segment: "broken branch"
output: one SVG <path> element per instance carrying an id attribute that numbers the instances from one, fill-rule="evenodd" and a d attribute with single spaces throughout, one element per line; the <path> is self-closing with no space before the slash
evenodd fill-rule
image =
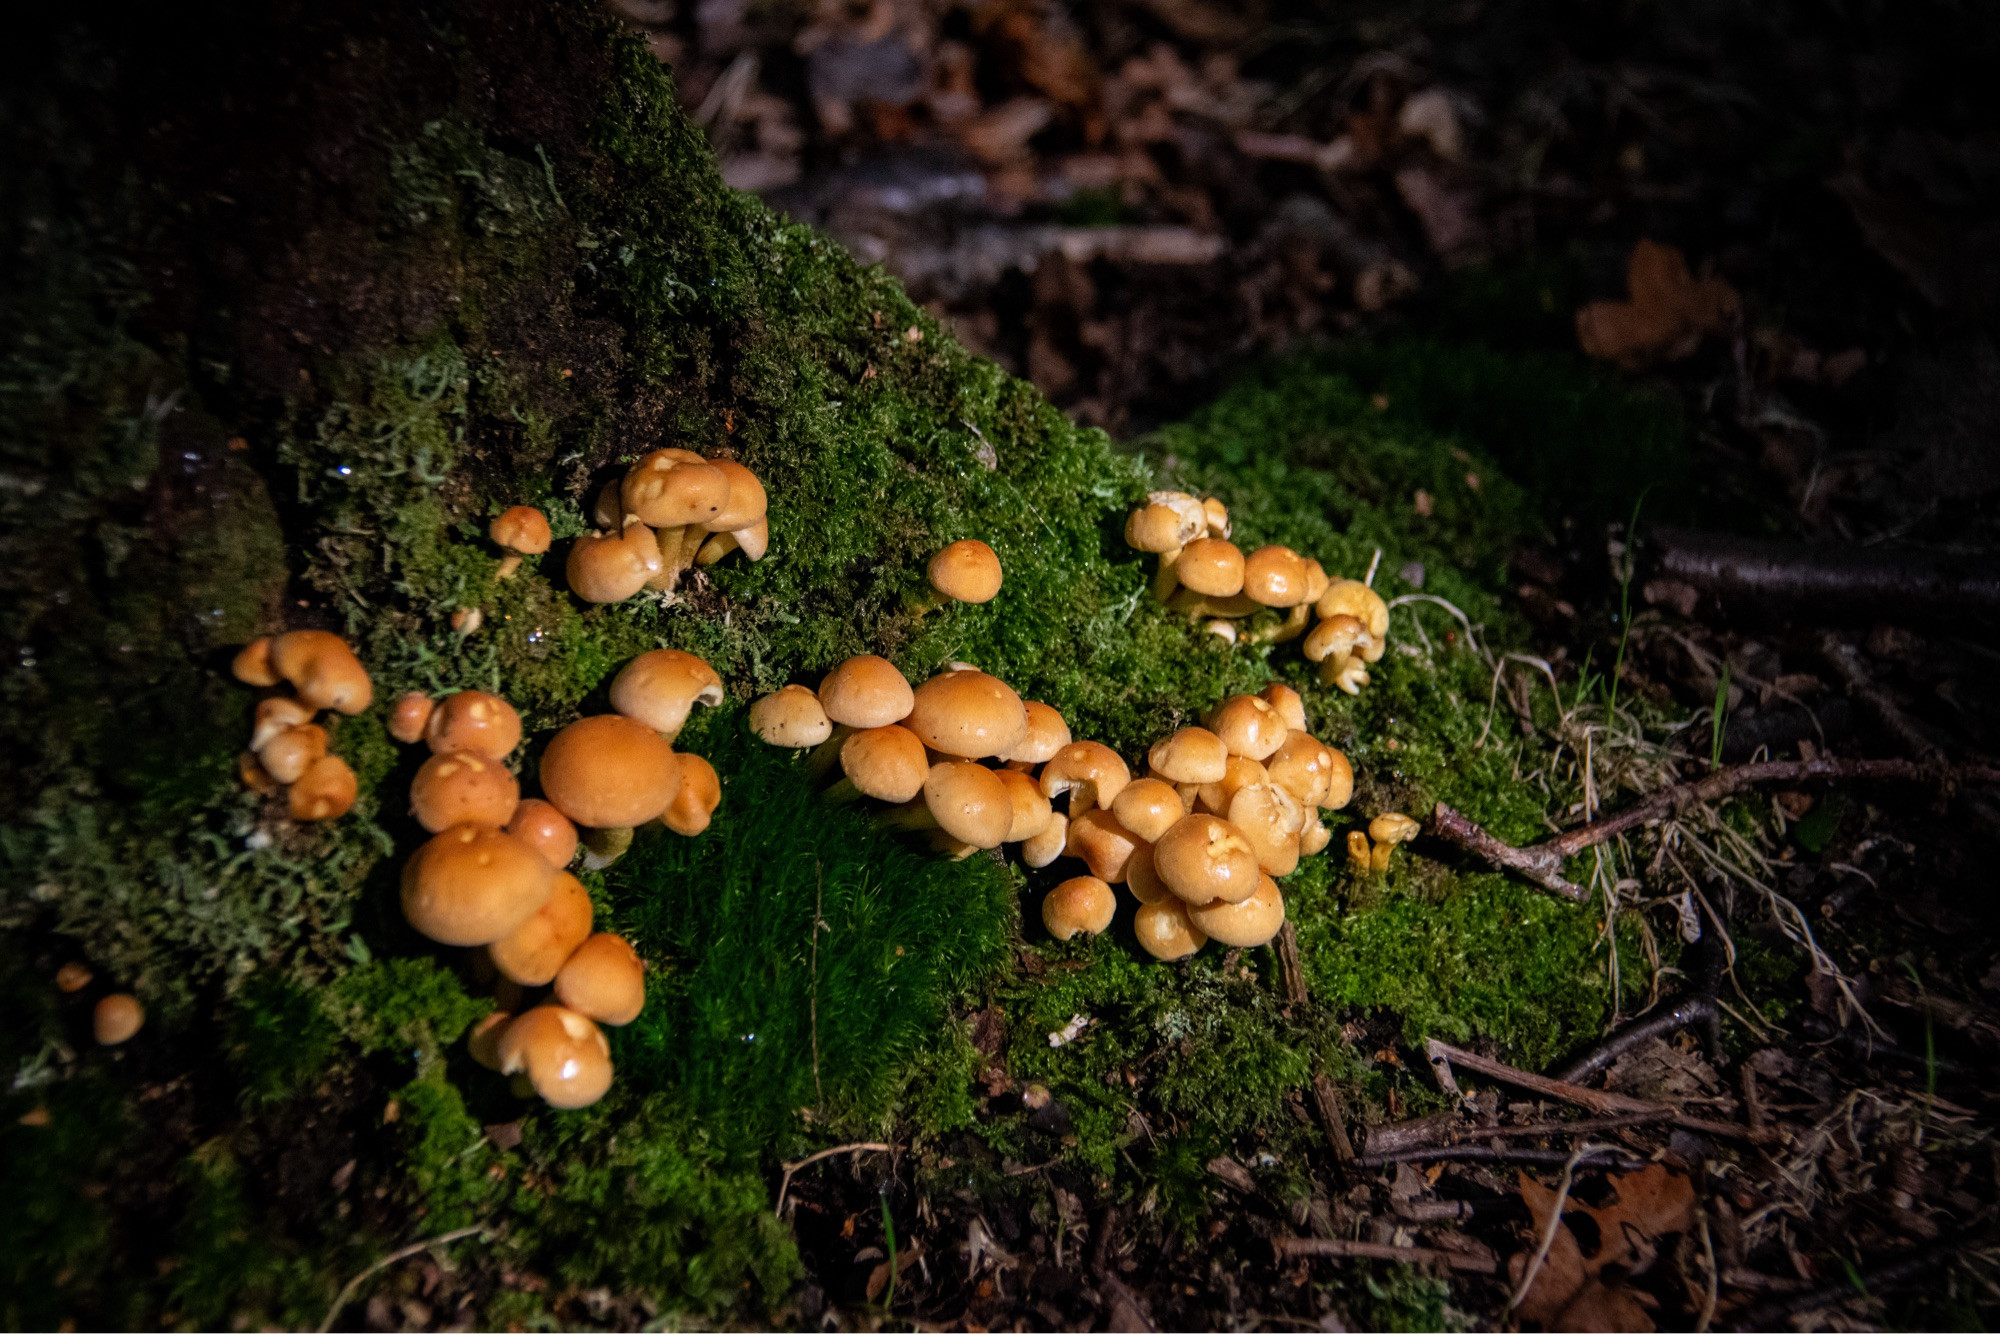
<path id="1" fill-rule="evenodd" d="M 1410 1263 L 1437 1262 L 1457 1270 L 1485 1274 L 1497 1273 L 1497 1263 L 1492 1257 L 1437 1249 L 1355 1241 L 1335 1238 L 1311 1238 L 1277 1237 L 1272 1243 L 1279 1261 L 1309 1257 L 1330 1257 L 1379 1259 Z"/>
<path id="2" fill-rule="evenodd" d="M 1684 997 L 1670 1005 L 1663 1005 L 1635 1019 L 1563 1065 L 1549 1072 L 1550 1077 L 1572 1083 L 1578 1083 L 1607 1068 L 1619 1058 L 1653 1038 L 1662 1037 L 1698 1023 L 1706 1023 L 1717 1015 L 1714 997 L 1696 994 Z"/>
<path id="3" fill-rule="evenodd" d="M 1690 1116 L 1668 1105 L 1589 1088 L 1522 1070 L 1434 1039 L 1427 1041 L 1427 1053 L 1433 1061 L 1440 1059 L 1501 1081 L 1546 1096 L 1583 1106 L 1601 1115 L 1652 1113 L 1683 1128 L 1715 1136 L 1762 1142 L 1772 1137 L 1741 1125 Z"/>

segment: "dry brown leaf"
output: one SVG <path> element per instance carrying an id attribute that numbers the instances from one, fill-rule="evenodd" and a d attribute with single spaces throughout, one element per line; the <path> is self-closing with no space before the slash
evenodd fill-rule
<path id="1" fill-rule="evenodd" d="M 1694 353 L 1704 336 L 1727 333 L 1740 313 L 1740 298 L 1733 287 L 1720 277 L 1695 278 L 1678 248 L 1643 239 L 1636 244 L 1628 262 L 1628 301 L 1591 303 L 1577 311 L 1576 322 L 1580 348 L 1594 359 L 1613 361 L 1631 370 L 1658 362 L 1678 360 Z"/>
<path id="2" fill-rule="evenodd" d="M 1547 1326 L 1569 1305 L 1587 1281 L 1583 1260 L 1576 1238 L 1565 1225 L 1557 1229 L 1545 1260 L 1516 1311 L 1521 1320 Z M 1533 1251 L 1531 1247 L 1510 1257 L 1508 1268 L 1510 1286 L 1518 1288 Z M 1545 1222 L 1538 1220 L 1535 1225 L 1537 1239 Z M 1555 1192 L 1547 1191 L 1551 1200 Z"/>
<path id="3" fill-rule="evenodd" d="M 1690 1180 L 1657 1163 L 1613 1179 L 1614 1198 L 1602 1206 L 1590 1206 L 1572 1195 L 1563 1201 L 1564 1213 L 1582 1213 L 1596 1224 L 1600 1239 L 1596 1252 L 1586 1257 L 1568 1225 L 1557 1226 L 1546 1259 L 1517 1310 L 1522 1319 L 1552 1329 L 1652 1330 L 1653 1323 L 1638 1299 L 1616 1282 L 1602 1283 L 1602 1272 L 1616 1265 L 1623 1272 L 1641 1272 L 1651 1263 L 1662 1237 L 1687 1230 L 1694 1222 L 1694 1194 Z M 1538 1242 L 1555 1207 L 1557 1192 L 1524 1172 L 1519 1175 L 1519 1193 L 1531 1216 L 1531 1234 Z M 1518 1287 L 1533 1249 L 1531 1245 L 1510 1259 L 1509 1274 Z"/>
<path id="4" fill-rule="evenodd" d="M 1546 1326 L 1553 1331 L 1607 1331 L 1625 1334 L 1650 1334 L 1656 1327 L 1640 1295 L 1621 1285 L 1608 1285 L 1593 1279 L 1584 1286 L 1563 1310 Z"/>

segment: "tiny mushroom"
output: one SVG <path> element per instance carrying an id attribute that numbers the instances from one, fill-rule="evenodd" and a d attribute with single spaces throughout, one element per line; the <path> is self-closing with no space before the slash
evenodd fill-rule
<path id="1" fill-rule="evenodd" d="M 137 1034 L 143 1026 L 146 1016 L 142 1003 L 130 993 L 115 993 L 103 997 L 95 1005 L 92 1016 L 93 1037 L 100 1046 L 112 1046 L 124 1043 Z"/>
<path id="2" fill-rule="evenodd" d="M 1262 762 L 1279 749 L 1289 730 L 1282 716 L 1265 700 L 1253 695 L 1233 695 L 1221 702 L 1204 720 L 1205 726 L 1221 739 L 1229 754 Z"/>
<path id="3" fill-rule="evenodd" d="M 913 706 L 904 724 L 930 748 L 961 759 L 981 759 L 1005 754 L 1021 743 L 1027 731 L 1027 713 L 1018 695 L 1002 681 L 976 669 L 944 671 L 913 691 Z"/>
<path id="4" fill-rule="evenodd" d="M 1405 814 L 1390 812 L 1375 817 L 1370 823 L 1367 833 L 1374 845 L 1371 851 L 1370 869 L 1377 872 L 1387 871 L 1394 846 L 1415 839 L 1421 831 L 1420 823 Z"/>
<path id="5" fill-rule="evenodd" d="M 63 964 L 56 972 L 55 981 L 58 990 L 66 994 L 74 993 L 88 987 L 94 979 L 94 975 L 88 967 L 80 962 L 71 961 Z"/>
<path id="6" fill-rule="evenodd" d="M 841 800 L 858 794 L 895 804 L 912 800 L 922 791 L 930 767 L 922 741 L 905 727 L 894 724 L 865 728 L 850 733 L 840 745 L 839 759 L 845 778 L 828 793 L 830 799 Z"/>
<path id="7" fill-rule="evenodd" d="M 715 459 L 710 464 L 728 479 L 728 497 L 721 513 L 701 525 L 709 535 L 694 555 L 695 562 L 704 566 L 715 563 L 733 550 L 742 550 L 751 562 L 762 559 L 768 545 L 768 496 L 761 482 L 750 469 L 731 459 Z"/>
<path id="8" fill-rule="evenodd" d="M 1256 892 L 1249 898 L 1234 904 L 1218 902 L 1188 909 L 1188 915 L 1194 925 L 1208 937 L 1232 947 L 1253 948 L 1268 944 L 1283 926 L 1286 914 L 1285 905 L 1278 884 L 1267 874 L 1260 877 Z"/>
<path id="9" fill-rule="evenodd" d="M 662 814 L 663 822 L 676 833 L 691 837 L 704 833 L 720 803 L 721 791 L 719 777 L 712 764 L 703 757 L 683 752 L 679 754 L 682 778 L 679 789 Z"/>
<path id="10" fill-rule="evenodd" d="M 914 691 L 895 664 L 877 655 L 863 654 L 848 658 L 823 678 L 816 695 L 828 718 L 835 724 L 860 730 L 902 723 L 914 706 Z"/>
<path id="11" fill-rule="evenodd" d="M 1171 896 L 1140 905 L 1133 920 L 1135 933 L 1142 947 L 1156 958 L 1166 961 L 1176 961 L 1194 955 L 1206 942 L 1207 936 L 1192 920 L 1187 905 L 1177 898 Z"/>
<path id="12" fill-rule="evenodd" d="M 1012 804 L 1012 814 L 1007 833 L 1003 841 L 1013 843 L 1023 842 L 1045 832 L 1054 814 L 1050 802 L 1041 792 L 1037 782 L 1025 772 L 1009 768 L 994 771 L 1008 791 Z"/>
<path id="13" fill-rule="evenodd" d="M 519 801 L 512 817 L 504 826 L 507 832 L 536 850 L 551 866 L 559 870 L 568 865 L 575 855 L 579 840 L 576 828 L 562 812 L 545 800 L 531 798 Z"/>
<path id="14" fill-rule="evenodd" d="M 751 730 L 766 744 L 790 749 L 806 749 L 819 745 L 830 737 L 833 725 L 813 692 L 800 685 L 788 685 L 755 701 L 748 712 Z"/>
<path id="15" fill-rule="evenodd" d="M 1372 663 L 1380 660 L 1385 650 L 1389 626 L 1389 610 L 1382 597 L 1366 584 L 1355 580 L 1342 579 L 1332 581 L 1317 601 L 1317 613 L 1324 619 L 1345 615 L 1354 617 L 1361 627 L 1365 637 L 1358 646 L 1365 660 Z"/>
<path id="16" fill-rule="evenodd" d="M 1052 811 L 1047 825 L 1041 832 L 1021 841 L 1022 862 L 1030 868 L 1039 869 L 1046 867 L 1063 855 L 1067 846 L 1069 819 L 1065 813 Z"/>
<path id="17" fill-rule="evenodd" d="M 628 829 L 660 816 L 674 798 L 683 780 L 678 756 L 658 732 L 620 714 L 610 714 L 579 719 L 562 729 L 549 743 L 540 760 L 539 775 L 544 796 L 575 824 L 596 829 Z"/>
<path id="18" fill-rule="evenodd" d="M 308 723 L 295 726 L 277 734 L 257 750 L 257 756 L 264 769 L 275 781 L 285 784 L 295 783 L 302 777 L 311 763 L 327 753 L 328 737 L 324 729 L 316 724 Z"/>
<path id="19" fill-rule="evenodd" d="M 1152 587 L 1155 597 L 1164 602 L 1173 594 L 1178 583 L 1177 568 L 1185 546 L 1209 532 L 1209 516 L 1201 501 L 1182 491 L 1159 491 L 1148 494 L 1148 504 L 1130 513 L 1125 530 L 1125 541 L 1136 550 L 1159 555 L 1159 565 Z"/>
<path id="20" fill-rule="evenodd" d="M 935 554 L 928 563 L 927 576 L 931 586 L 941 597 L 960 602 L 976 604 L 988 602 L 1000 591 L 1003 581 L 1003 571 L 997 554 L 984 542 L 974 539 L 965 539 L 951 543 Z"/>
<path id="21" fill-rule="evenodd" d="M 1095 807 L 1070 817 L 1065 854 L 1085 862 L 1093 875 L 1109 883 L 1121 883 L 1126 879 L 1128 863 L 1135 850 L 1146 842 L 1121 824 L 1109 808 Z"/>
<path id="22" fill-rule="evenodd" d="M 692 563 L 712 524 L 725 519 L 730 509 L 731 489 L 729 474 L 690 450 L 671 448 L 652 451 L 634 464 L 621 484 L 621 507 L 653 528 L 661 567 L 645 586 L 662 592 L 675 589 L 681 574 Z M 760 484 L 754 498 L 745 493 L 744 509 L 763 496 Z"/>
<path id="23" fill-rule="evenodd" d="M 487 945 L 513 932 L 543 907 L 554 892 L 557 873 L 534 849 L 496 828 L 463 824 L 436 835 L 410 856 L 402 871 L 401 902 L 407 921 L 422 934 L 442 944 L 464 946 Z"/>
<path id="24" fill-rule="evenodd" d="M 1349 864 L 1353 869 L 1366 872 L 1371 869 L 1372 857 L 1368 835 L 1362 830 L 1349 830 L 1346 837 Z"/>
<path id="25" fill-rule="evenodd" d="M 1130 782 L 1130 771 L 1122 757 L 1108 747 L 1093 741 L 1076 741 L 1062 748 L 1044 766 L 1040 775 L 1040 788 L 1052 801 L 1068 794 L 1070 815 L 1073 819 L 1095 806 L 1109 806 Z"/>
<path id="26" fill-rule="evenodd" d="M 1127 862 L 1125 885 L 1140 903 L 1150 903 L 1173 897 L 1172 893 L 1158 877 L 1154 845 L 1149 843 L 1137 846 Z"/>
<path id="27" fill-rule="evenodd" d="M 1029 768 L 1046 762 L 1072 740 L 1070 729 L 1059 711 L 1048 705 L 1037 701 L 1023 701 L 1027 728 L 1020 742 L 1000 757 L 1011 768 Z"/>
<path id="28" fill-rule="evenodd" d="M 671 742 L 677 738 L 696 704 L 712 707 L 721 703 L 725 694 L 720 677 L 706 661 L 693 654 L 671 648 L 648 651 L 631 660 L 614 678 L 608 697 L 614 711 L 651 727 Z"/>
<path id="29" fill-rule="evenodd" d="M 526 1076 L 534 1091 L 555 1109 L 576 1109 L 596 1103 L 609 1088 L 613 1074 L 608 1044 L 600 1029 L 587 1018 L 559 1005 L 545 1004 L 526 1011 L 501 1027 L 495 1049 L 501 1073 Z"/>
<path id="30" fill-rule="evenodd" d="M 553 890 L 547 902 L 518 927 L 488 946 L 489 956 L 499 973 L 521 986 L 547 986 L 574 951 L 590 937 L 594 910 L 587 890 L 574 876 L 562 871 L 556 875 Z"/>
<path id="31" fill-rule="evenodd" d="M 275 636 L 269 649 L 269 662 L 273 672 L 292 684 L 302 702 L 315 710 L 328 709 L 351 715 L 364 711 L 372 701 L 373 691 L 368 673 L 347 643 L 337 635 L 318 630 L 297 630 Z"/>
<path id="32" fill-rule="evenodd" d="M 1261 763 L 1238 756 L 1230 756 L 1223 779 L 1217 783 L 1203 784 L 1196 791 L 1194 806 L 1196 810 L 1225 817 L 1236 794 L 1244 787 L 1271 782 L 1269 771 Z"/>
<path id="33" fill-rule="evenodd" d="M 1231 522 L 1227 507 L 1216 497 L 1206 497 L 1202 502 L 1209 535 L 1218 538 L 1229 538 L 1231 530 Z"/>
<path id="34" fill-rule="evenodd" d="M 1161 881 L 1181 900 L 1197 906 L 1216 900 L 1236 902 L 1253 895 L 1260 870 L 1253 847 L 1241 832 L 1222 818 L 1204 814 L 1191 814 L 1176 822 L 1154 845 L 1154 867 Z"/>
<path id="35" fill-rule="evenodd" d="M 1111 924 L 1116 908 L 1115 896 L 1107 882 L 1094 876 L 1079 876 L 1066 880 L 1055 886 L 1043 900 L 1041 914 L 1044 925 L 1054 938 L 1067 941 L 1079 933 L 1094 936 L 1101 934 Z"/>
<path id="36" fill-rule="evenodd" d="M 468 752 L 431 755 L 413 777 L 410 789 L 411 808 L 421 826 L 433 835 L 460 823 L 502 828 L 512 819 L 519 802 L 519 780 L 503 765 Z"/>
<path id="37" fill-rule="evenodd" d="M 599 604 L 619 602 L 636 595 L 663 572 L 663 560 L 653 531 L 636 518 L 627 518 L 617 531 L 586 534 L 574 540 L 565 564 L 566 577 L 572 592 L 585 601 Z"/>
<path id="38" fill-rule="evenodd" d="M 271 636 L 264 636 L 252 641 L 236 654 L 232 661 L 231 670 L 237 680 L 253 687 L 267 688 L 278 685 L 281 679 L 270 663 Z"/>
<path id="39" fill-rule="evenodd" d="M 312 761 L 287 793 L 289 814 L 293 820 L 318 821 L 338 818 L 351 810 L 358 796 L 358 779 L 349 765 L 339 755 L 325 754 Z"/>
<path id="40" fill-rule="evenodd" d="M 517 505 L 509 508 L 493 519 L 489 527 L 489 538 L 504 550 L 525 555 L 545 553 L 551 545 L 552 535 L 548 520 L 540 510 L 527 505 Z"/>
<path id="41" fill-rule="evenodd" d="M 636 1018 L 645 1004 L 644 967 L 636 952 L 622 936 L 602 931 L 587 938 L 564 963 L 554 978 L 555 997 L 566 1007 L 597 1022 L 621 1027 Z"/>
<path id="42" fill-rule="evenodd" d="M 424 739 L 428 724 L 435 710 L 435 701 L 428 695 L 419 691 L 411 691 L 399 697 L 391 708 L 387 729 L 394 739 L 405 744 L 413 744 Z"/>
<path id="43" fill-rule="evenodd" d="M 424 735 L 431 750 L 438 754 L 466 752 L 497 762 L 502 761 L 519 745 L 522 737 L 522 723 L 516 710 L 504 699 L 485 691 L 467 690 L 448 695 L 438 702 L 427 720 Z"/>
<path id="44" fill-rule="evenodd" d="M 1316 563 L 1310 562 L 1288 547 L 1271 545 L 1259 549 L 1246 557 L 1243 593 L 1251 602 L 1287 612 L 1285 620 L 1273 629 L 1247 637 L 1252 642 L 1280 642 L 1304 633 L 1312 609 L 1309 600 Z"/>

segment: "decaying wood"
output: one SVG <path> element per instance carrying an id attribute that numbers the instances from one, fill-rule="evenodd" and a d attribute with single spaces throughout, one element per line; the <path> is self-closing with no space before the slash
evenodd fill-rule
<path id="1" fill-rule="evenodd" d="M 1336 1160 L 1344 1164 L 1353 1162 L 1357 1156 L 1346 1128 L 1348 1117 L 1344 1102 L 1335 1086 L 1327 1075 L 1318 1072 L 1312 1082 L 1312 1093 L 1315 1109 L 1332 1147 Z"/>
<path id="2" fill-rule="evenodd" d="M 1629 1022 L 1586 1051 L 1548 1073 L 1549 1077 L 1570 1083 L 1580 1083 L 1612 1065 L 1616 1060 L 1652 1039 L 1662 1037 L 1698 1023 L 1706 1023 L 1717 1016 L 1717 1007 L 1713 997 L 1699 994 L 1682 997 L 1677 1001 L 1660 1005 Z"/>
<path id="3" fill-rule="evenodd" d="M 1356 1159 L 1355 1166 L 1364 1169 L 1390 1166 L 1400 1162 L 1466 1162 L 1544 1167 L 1560 1167 L 1570 1162 L 1574 1155 L 1566 1151 L 1477 1144 L 1456 1144 L 1440 1147 L 1410 1149 L 1387 1155 L 1366 1155 Z M 1644 1166 L 1647 1160 L 1636 1152 L 1614 1147 L 1597 1147 L 1576 1158 L 1578 1166 L 1630 1170 Z"/>
<path id="4" fill-rule="evenodd" d="M 1294 1005 L 1304 1005 L 1309 998 L 1304 977 L 1295 928 L 1291 920 L 1283 922 L 1274 944 L 1283 987 L 1287 1002 Z"/>
<path id="5" fill-rule="evenodd" d="M 1668 1105 L 1584 1087 L 1512 1067 L 1504 1063 L 1433 1039 L 1427 1042 L 1427 1051 L 1433 1060 L 1442 1059 L 1450 1063 L 1539 1094 L 1582 1106 L 1602 1115 L 1654 1114 L 1683 1128 L 1719 1137 L 1761 1141 L 1770 1137 L 1742 1125 L 1690 1116 Z"/>
<path id="6" fill-rule="evenodd" d="M 1389 1161 L 1419 1156 L 1429 1150 L 1496 1139 L 1541 1138 L 1585 1134 L 1657 1123 L 1670 1117 L 1673 1109 L 1661 1106 L 1652 1111 L 1563 1122 L 1543 1122 L 1521 1125 L 1491 1125 L 1469 1124 L 1450 1115 L 1423 1118 L 1419 1120 L 1376 1127 L 1369 1132 L 1364 1161 Z"/>
<path id="7" fill-rule="evenodd" d="M 1656 528 L 1644 534 L 1647 584 L 1681 584 L 1724 605 L 1752 602 L 1813 611 L 1825 620 L 1864 621 L 1881 615 L 1962 617 L 1968 612 L 2000 611 L 2000 559 L 1942 552 L 1885 550 Z"/>
<path id="8" fill-rule="evenodd" d="M 1280 1237 L 1273 1239 L 1273 1247 L 1280 1261 L 1309 1257 L 1328 1257 L 1378 1259 L 1413 1263 L 1436 1262 L 1461 1271 L 1484 1274 L 1497 1273 L 1498 1263 L 1492 1256 L 1428 1248 L 1399 1246 L 1334 1238 L 1310 1238 Z"/>

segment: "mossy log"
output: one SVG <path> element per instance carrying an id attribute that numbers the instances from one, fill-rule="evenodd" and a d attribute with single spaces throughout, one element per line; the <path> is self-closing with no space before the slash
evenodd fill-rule
<path id="1" fill-rule="evenodd" d="M 1075 1162 L 1107 1179 L 1126 1170 L 1129 1105 L 1107 1076 L 1159 1048 L 1147 1096 L 1176 1126 L 1154 1164 L 1180 1226 L 1203 1209 L 1202 1148 L 1247 1133 L 1297 1137 L 1284 1097 L 1343 1060 L 1331 1026 L 1282 1016 L 1270 987 L 1208 959 L 1166 970 L 1114 938 L 1065 950 L 1088 964 L 1031 980 L 1017 969 L 1019 872 L 986 858 L 941 864 L 811 797 L 798 765 L 747 740 L 742 704 L 863 650 L 889 654 L 915 679 L 954 659 L 978 663 L 1127 753 L 1225 694 L 1289 674 L 1325 735 L 1355 758 L 1365 813 L 1447 798 L 1505 838 L 1532 837 L 1544 802 L 1517 782 L 1520 743 L 1485 745 L 1486 670 L 1438 614 L 1360 702 L 1318 687 L 1294 650 L 1237 651 L 1143 596 L 1148 572 L 1117 538 L 1124 509 L 1162 478 L 1222 495 L 1249 541 L 1287 541 L 1342 573 L 1425 562 L 1428 588 L 1506 633 L 1494 593 L 1528 508 L 1477 447 L 1380 414 L 1350 378 L 1310 361 L 1269 370 L 1136 454 L 1068 421 L 1032 388 L 966 352 L 886 276 L 726 187 L 653 56 L 588 2 L 353 3 L 43 9 L 7 56 L 0 218 L 10 259 L 0 279 L 0 636 L 6 639 L 0 969 L 16 1017 L 4 1036 L 9 1209 L 0 1212 L 0 1319 L 11 1325 L 317 1323 L 342 1280 L 401 1243 L 476 1224 L 477 1320 L 629 1321 L 660 1308 L 766 1317 L 786 1299 L 799 1262 L 768 1201 L 776 1156 L 825 1135 L 896 1124 L 933 1135 L 972 1129 L 974 1051 L 952 1007 L 993 1000 L 1010 1015 L 1014 1075 L 1058 1088 L 1076 1117 Z M 655 969 L 647 1013 L 616 1037 L 617 1091 L 589 1113 L 527 1111 L 455 1041 L 487 1008 L 457 958 L 414 937 L 395 910 L 395 867 L 420 836 L 404 807 L 414 759 L 387 737 L 384 704 L 402 691 L 484 687 L 516 703 L 534 740 L 592 710 L 621 662 L 661 644 L 702 654 L 731 694 L 681 738 L 724 773 L 724 809 L 701 839 L 646 838 L 591 891 Z M 1386 1007 L 1416 1032 L 1489 1036 L 1532 1062 L 1592 1028 L 1609 998 L 1592 922 L 1498 877 L 1422 868 L 1362 886 L 1317 857 L 1286 884 L 1318 1013 Z M 565 589 L 559 556 L 607 475 L 663 443 L 737 456 L 766 481 L 772 555 L 701 570 L 672 595 L 590 608 Z M 254 699 L 226 673 L 229 651 L 255 635 L 308 625 L 348 635 L 375 676 L 377 706 L 334 729 L 362 796 L 344 820 L 298 826 L 234 778 Z M 962 536 L 993 544 L 1007 569 L 1000 598 L 920 617 L 907 610 L 931 551 Z M 548 512 L 557 550 L 502 580 L 485 524 L 517 502 Z M 87 1047 L 86 1002 L 110 985 L 137 990 L 153 1014 L 144 1037 L 110 1056 Z M 1042 1038 L 1081 1013 L 1109 1019 L 1060 1057 Z M 47 979 L 73 957 L 94 969 L 97 989 L 59 997 Z M 1433 518 L 1400 502 L 1420 487 L 1440 498 Z M 459 634 L 452 613 L 477 606 L 483 628 Z"/>

